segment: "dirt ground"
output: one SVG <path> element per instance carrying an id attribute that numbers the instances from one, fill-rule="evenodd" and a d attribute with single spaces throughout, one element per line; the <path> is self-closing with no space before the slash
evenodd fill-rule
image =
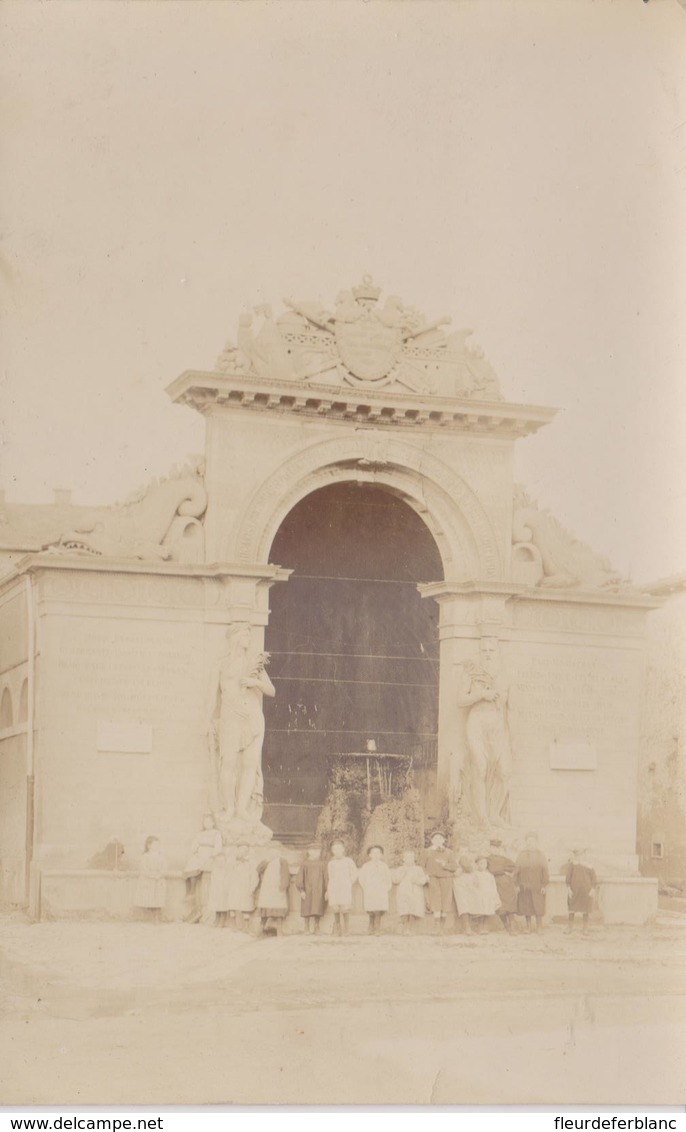
<path id="1" fill-rule="evenodd" d="M 0 921 L 0 1101 L 17 1105 L 263 1103 L 489 1104 L 494 1103 L 680 1104 L 686 1099 L 686 915 L 668 911 L 647 929 L 594 927 L 588 937 L 565 935 L 561 926 L 551 925 L 541 937 L 495 933 L 485 937 L 380 936 L 252 938 L 226 930 L 182 924 L 55 922 L 31 924 L 14 915 Z"/>

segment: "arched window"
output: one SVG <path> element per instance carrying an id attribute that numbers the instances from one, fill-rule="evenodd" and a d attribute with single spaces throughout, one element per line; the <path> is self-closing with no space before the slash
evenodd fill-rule
<path id="1" fill-rule="evenodd" d="M 3 691 L 0 703 L 0 729 L 7 729 L 12 727 L 13 721 L 12 701 L 9 688 L 5 687 Z"/>

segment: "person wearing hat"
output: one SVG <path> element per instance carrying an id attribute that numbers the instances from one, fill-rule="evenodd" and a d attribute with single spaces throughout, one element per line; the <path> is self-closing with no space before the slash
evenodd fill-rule
<path id="1" fill-rule="evenodd" d="M 496 912 L 509 934 L 514 934 L 514 916 L 517 911 L 517 886 L 514 879 L 515 869 L 515 862 L 507 856 L 502 840 L 493 838 L 490 842 L 490 851 L 487 859 L 489 872 L 494 876 L 500 903 Z"/>
<path id="2" fill-rule="evenodd" d="M 319 933 L 319 922 L 326 909 L 326 897 L 327 875 L 326 864 L 321 858 L 321 845 L 313 843 L 307 847 L 305 859 L 301 865 L 296 878 L 296 886 L 301 892 L 301 915 L 305 918 L 309 934 Z"/>
<path id="3" fill-rule="evenodd" d="M 457 860 L 453 852 L 447 848 L 445 834 L 437 829 L 431 835 L 430 848 L 426 850 L 422 864 L 429 879 L 428 886 L 428 896 L 429 908 L 433 915 L 435 926 L 442 932 L 445 928 L 445 923 L 448 913 L 454 909 L 453 879 L 458 870 Z"/>
<path id="4" fill-rule="evenodd" d="M 369 934 L 380 935 L 382 915 L 389 910 L 389 895 L 392 885 L 392 878 L 391 873 L 384 859 L 384 849 L 379 845 L 371 845 L 368 850 L 368 859 L 359 872 L 358 881 L 363 892 L 365 910 L 369 916 Z"/>
<path id="5" fill-rule="evenodd" d="M 593 902 L 593 895 L 598 883 L 595 871 L 589 862 L 587 856 L 587 849 L 577 848 L 572 851 L 572 857 L 567 864 L 565 872 L 565 877 L 568 888 L 568 920 L 567 933 L 571 933 L 573 929 L 575 914 L 580 912 L 582 916 L 582 933 L 587 935 L 589 915 Z"/>
<path id="6" fill-rule="evenodd" d="M 542 920 L 545 913 L 546 897 L 546 889 L 549 883 L 549 872 L 546 858 L 539 848 L 536 833 L 528 833 L 525 839 L 525 849 L 519 853 L 516 862 L 515 880 L 519 888 L 517 910 L 519 915 L 525 916 L 527 933 L 531 931 L 531 919 L 535 916 L 537 933 L 542 932 Z"/>

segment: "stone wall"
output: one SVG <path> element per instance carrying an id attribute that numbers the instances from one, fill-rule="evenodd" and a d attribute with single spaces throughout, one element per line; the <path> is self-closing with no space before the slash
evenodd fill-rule
<path id="1" fill-rule="evenodd" d="M 8 735 L 3 732 L 0 736 L 0 905 L 13 905 L 25 903 L 25 886 L 27 786 L 26 765 L 26 734 Z"/>
<path id="2" fill-rule="evenodd" d="M 549 852 L 566 853 L 580 843 L 589 847 L 603 871 L 635 872 L 637 768 L 637 743 L 644 663 L 639 649 L 597 640 L 594 647 L 554 636 L 549 642 L 513 640 L 507 649 L 512 673 L 510 712 L 514 765 L 512 792 L 512 817 L 516 827 L 537 829 Z"/>
<path id="3" fill-rule="evenodd" d="M 0 603 L 0 904 L 19 904 L 25 901 L 27 787 L 28 632 L 26 591 L 23 581 L 10 588 Z"/>
<path id="4" fill-rule="evenodd" d="M 639 810 L 638 815 L 638 848 L 642 872 L 646 875 L 659 877 L 662 882 L 686 885 L 686 591 L 683 587 L 667 599 L 663 607 L 652 614 L 649 620 L 648 659 L 646 704 L 641 733 Z"/>
<path id="5" fill-rule="evenodd" d="M 204 735 L 208 673 L 223 640 L 222 627 L 203 623 L 203 583 L 197 579 L 176 579 L 170 588 L 169 579 L 102 572 L 86 576 L 72 572 L 47 576 L 41 581 L 39 682 L 40 692 L 40 723 L 36 754 L 37 859 L 43 867 L 83 868 L 93 854 L 115 837 L 124 843 L 129 861 L 136 862 L 148 834 L 158 835 L 171 862 L 181 864 L 207 804 L 209 761 Z"/>

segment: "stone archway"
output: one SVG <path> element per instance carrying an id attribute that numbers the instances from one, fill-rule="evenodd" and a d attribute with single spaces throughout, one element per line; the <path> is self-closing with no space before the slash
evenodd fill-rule
<path id="1" fill-rule="evenodd" d="M 463 478 L 427 446 L 377 429 L 357 428 L 354 433 L 310 444 L 287 457 L 261 482 L 239 513 L 223 543 L 222 558 L 250 570 L 268 568 L 272 543 L 284 519 L 304 498 L 329 485 L 353 483 L 377 486 L 394 495 L 418 514 L 437 546 L 442 567 L 441 594 L 467 585 L 479 591 L 485 586 L 498 586 L 504 579 L 503 556 L 492 523 L 476 493 Z M 446 620 L 445 602 L 440 599 L 439 662 L 436 817 L 447 805 L 450 755 L 453 745 L 451 720 L 456 654 L 454 635 Z M 265 590 L 254 623 L 261 635 L 269 622 L 269 601 Z M 420 593 L 433 602 L 435 585 L 420 586 Z M 286 560 L 278 565 L 289 568 Z"/>
<path id="2" fill-rule="evenodd" d="M 424 518 L 388 487 L 353 479 L 319 488 L 296 504 L 279 527 L 269 556 L 292 572 L 287 585 L 277 587 L 270 593 L 270 615 L 264 638 L 277 695 L 264 704 L 267 727 L 263 755 L 267 823 L 281 839 L 310 841 L 338 759 L 352 752 L 359 756 L 371 738 L 392 768 L 406 767 L 408 758 L 427 813 L 435 814 L 440 649 L 438 604 L 423 599 L 418 585 L 444 577 L 440 553 Z M 370 798 L 376 796 L 382 776 L 381 763 L 368 770 Z"/>
<path id="3" fill-rule="evenodd" d="M 301 499 L 327 484 L 352 480 L 374 483 L 394 491 L 421 515 L 437 543 L 442 559 L 445 579 L 451 581 L 500 580 L 504 574 L 501 553 L 491 523 L 478 498 L 466 482 L 445 463 L 422 447 L 371 429 L 358 429 L 353 436 L 316 443 L 288 458 L 262 483 L 243 510 L 224 552 L 224 560 L 250 564 L 266 563 L 274 536 L 284 518 Z"/>

